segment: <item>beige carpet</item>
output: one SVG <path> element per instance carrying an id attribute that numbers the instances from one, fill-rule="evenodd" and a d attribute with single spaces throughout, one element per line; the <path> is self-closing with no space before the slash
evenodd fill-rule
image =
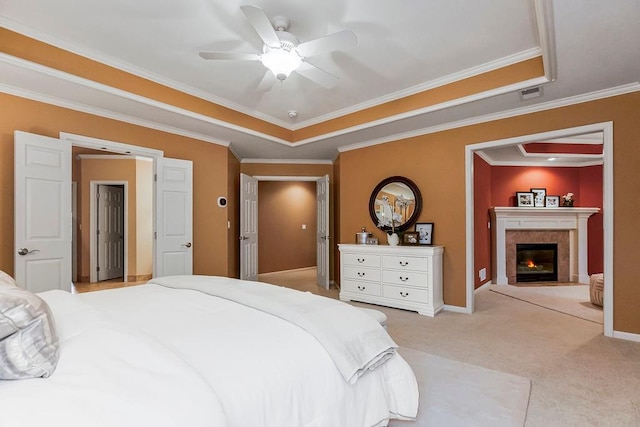
<path id="1" fill-rule="evenodd" d="M 535 287 L 520 287 L 509 285 L 490 285 L 488 290 L 501 294 L 523 301 L 596 323 L 603 324 L 603 309 L 590 303 L 589 292 L 589 285 L 583 285 L 559 286 Z"/>
<path id="2" fill-rule="evenodd" d="M 420 407 L 417 420 L 412 422 L 391 420 L 389 427 L 417 426 L 478 427 L 483 426 L 520 427 L 524 425 L 529 399 L 531 384 L 529 379 L 514 375 L 500 372 L 402 347 L 399 351 L 413 369 L 417 379 L 420 392 Z"/>

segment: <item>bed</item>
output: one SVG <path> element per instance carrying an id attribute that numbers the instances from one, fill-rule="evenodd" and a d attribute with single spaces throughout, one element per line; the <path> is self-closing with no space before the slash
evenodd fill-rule
<path id="1" fill-rule="evenodd" d="M 144 285 L 80 294 L 52 290 L 35 295 L 10 285 L 6 276 L 0 287 L 0 355 L 5 354 L 0 371 L 6 378 L 0 381 L 0 424 L 4 427 L 31 426 L 268 426 L 323 427 L 386 426 L 390 419 L 412 419 L 417 415 L 418 391 L 415 376 L 384 329 L 364 312 L 343 302 L 267 284 L 210 276 L 178 276 L 155 279 Z M 21 378 L 8 363 L 9 341 L 36 328 L 53 331 L 35 340 L 40 352 L 57 359 L 54 364 L 35 358 L 20 361 L 31 370 Z M 11 319 L 11 301 L 6 296 L 27 298 L 23 306 L 41 314 L 27 326 Z M 7 333 L 7 325 L 15 326 L 13 335 Z"/>

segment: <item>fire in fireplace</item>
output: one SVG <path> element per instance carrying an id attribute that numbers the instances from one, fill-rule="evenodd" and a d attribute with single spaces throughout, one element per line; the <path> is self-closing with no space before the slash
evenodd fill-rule
<path id="1" fill-rule="evenodd" d="M 558 247 L 557 243 L 527 243 L 525 244 L 516 244 L 516 282 L 558 281 L 557 264 L 557 257 Z"/>

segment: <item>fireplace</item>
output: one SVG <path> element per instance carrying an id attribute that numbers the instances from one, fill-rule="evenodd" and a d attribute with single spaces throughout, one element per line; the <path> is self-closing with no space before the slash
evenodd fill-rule
<path id="1" fill-rule="evenodd" d="M 516 246 L 516 282 L 558 281 L 558 243 L 518 243 Z"/>

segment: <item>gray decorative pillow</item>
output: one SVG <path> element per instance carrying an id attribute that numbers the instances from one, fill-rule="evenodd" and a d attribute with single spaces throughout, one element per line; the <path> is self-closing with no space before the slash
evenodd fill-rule
<path id="1" fill-rule="evenodd" d="M 5 273 L 1 273 L 5 276 L 0 275 L 0 380 L 21 379 L 44 377 L 50 376 L 55 370 L 59 356 L 59 344 L 53 316 L 47 304 L 38 296 L 28 291 L 15 286 L 8 286 Z"/>

